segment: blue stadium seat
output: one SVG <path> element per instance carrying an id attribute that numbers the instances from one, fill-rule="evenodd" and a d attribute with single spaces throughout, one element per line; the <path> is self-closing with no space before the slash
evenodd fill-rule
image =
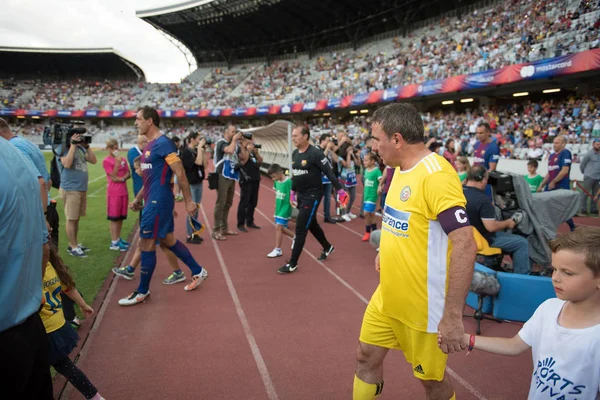
<path id="1" fill-rule="evenodd" d="M 550 298 L 556 297 L 550 277 L 534 276 L 501 272 L 497 272 L 497 277 L 500 284 L 500 290 L 494 302 L 493 311 L 493 316 L 498 319 L 525 322 L 532 316 L 534 312 L 541 303 Z"/>

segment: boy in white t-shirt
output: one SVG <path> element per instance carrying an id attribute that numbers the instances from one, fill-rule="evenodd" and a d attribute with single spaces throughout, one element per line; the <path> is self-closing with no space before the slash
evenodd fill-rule
<path id="1" fill-rule="evenodd" d="M 533 372 L 528 399 L 564 399 L 593 400 L 600 399 L 600 228 L 584 226 L 560 236 L 550 242 L 554 271 L 551 279 L 557 296 L 542 303 L 514 338 L 482 337 L 466 334 L 464 339 L 469 350 L 477 349 L 496 354 L 516 356 L 532 347 Z"/>

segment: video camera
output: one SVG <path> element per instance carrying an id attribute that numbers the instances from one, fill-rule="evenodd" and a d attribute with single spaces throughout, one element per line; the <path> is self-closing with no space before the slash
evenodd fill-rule
<path id="1" fill-rule="evenodd" d="M 47 127 L 45 127 L 43 135 L 43 143 L 47 145 L 51 145 L 54 153 L 54 145 L 61 145 L 63 150 L 70 147 L 72 135 L 81 134 L 83 135 L 79 141 L 72 143 L 77 144 L 91 144 L 92 140 L 92 135 L 84 135 L 87 131 L 85 127 L 76 125 L 83 125 L 83 121 L 77 121 L 69 124 L 65 124 L 57 123 Z"/>

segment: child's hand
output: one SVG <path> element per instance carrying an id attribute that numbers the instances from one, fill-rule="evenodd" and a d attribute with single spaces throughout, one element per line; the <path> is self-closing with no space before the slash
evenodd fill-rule
<path id="1" fill-rule="evenodd" d="M 88 305 L 86 304 L 82 307 L 80 307 L 81 310 L 84 314 L 86 318 L 89 318 L 92 314 L 93 316 L 94 310 Z"/>

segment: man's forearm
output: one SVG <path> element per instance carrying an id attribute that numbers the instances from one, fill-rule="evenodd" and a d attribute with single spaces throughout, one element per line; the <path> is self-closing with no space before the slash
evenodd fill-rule
<path id="1" fill-rule="evenodd" d="M 142 199 L 144 195 L 144 188 L 142 185 L 142 187 L 139 191 L 134 200 L 134 202 L 140 202 Z"/>
<path id="2" fill-rule="evenodd" d="M 96 164 L 97 163 L 97 159 L 95 154 L 91 148 L 92 147 L 88 147 L 87 149 L 86 147 L 86 160 L 92 164 Z"/>
<path id="3" fill-rule="evenodd" d="M 568 175 L 568 171 L 561 170 L 557 176 L 551 181 L 555 184 L 556 184 L 562 180 L 562 179 Z"/>
<path id="4" fill-rule="evenodd" d="M 471 284 L 477 249 L 472 235 L 465 235 L 452 235 L 452 250 L 450 262 L 448 281 L 448 286 L 444 313 L 453 316 L 461 316 L 463 310 L 468 290 Z M 469 226 L 468 229 L 473 229 Z M 464 227 L 459 230 L 464 230 Z"/>
<path id="5" fill-rule="evenodd" d="M 44 213 L 48 212 L 47 211 L 48 197 L 48 193 L 46 184 L 42 177 L 39 181 L 40 187 L 40 193 L 42 205 Z"/>

